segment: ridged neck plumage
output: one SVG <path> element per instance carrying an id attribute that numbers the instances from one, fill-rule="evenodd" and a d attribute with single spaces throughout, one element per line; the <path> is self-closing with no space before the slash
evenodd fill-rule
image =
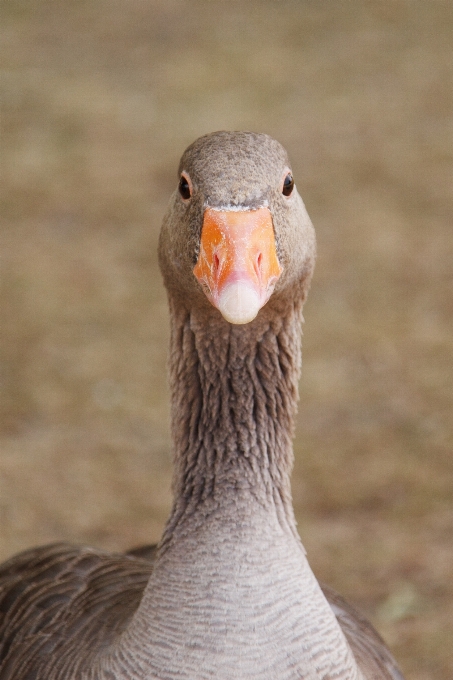
<path id="1" fill-rule="evenodd" d="M 290 477 L 293 461 L 292 438 L 298 391 L 302 310 L 301 300 L 285 305 L 285 315 L 273 314 L 264 309 L 252 323 L 238 326 L 227 323 L 215 309 L 189 309 L 179 301 L 170 299 L 172 326 L 171 334 L 170 377 L 172 397 L 172 429 L 174 444 L 174 504 L 161 544 L 161 551 L 176 542 L 181 532 L 194 531 L 212 515 L 218 515 L 229 521 L 245 507 L 248 511 L 273 513 L 284 530 L 296 535 L 291 499 Z"/>

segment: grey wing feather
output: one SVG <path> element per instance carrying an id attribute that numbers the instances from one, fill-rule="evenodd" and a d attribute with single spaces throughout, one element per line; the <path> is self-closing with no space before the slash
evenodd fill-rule
<path id="1" fill-rule="evenodd" d="M 158 545 L 156 544 L 150 544 L 152 545 L 139 546 L 135 548 L 128 550 L 126 554 L 138 558 L 143 559 L 150 562 L 154 562 L 156 557 Z"/>
<path id="2" fill-rule="evenodd" d="M 144 560 L 124 555 L 112 555 L 88 548 L 79 548 L 63 544 L 56 544 L 26 551 L 14 557 L 0 567 L 0 680 L 51 680 L 77 676 L 76 671 L 89 666 L 100 650 L 108 645 L 122 632 L 138 606 L 152 569 L 152 564 Z"/>
<path id="3" fill-rule="evenodd" d="M 324 584 L 320 584 L 323 591 L 342 629 L 366 680 L 405 680 L 395 660 L 380 636 L 366 618 L 332 589 Z"/>

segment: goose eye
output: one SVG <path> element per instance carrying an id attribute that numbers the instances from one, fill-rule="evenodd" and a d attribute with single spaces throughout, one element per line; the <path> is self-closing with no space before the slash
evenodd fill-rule
<path id="1" fill-rule="evenodd" d="M 294 181 L 293 177 L 291 173 L 288 173 L 285 177 L 283 184 L 282 192 L 285 196 L 289 196 L 292 192 L 294 187 Z"/>
<path id="2" fill-rule="evenodd" d="M 191 196 L 191 191 L 190 186 L 188 180 L 185 175 L 181 175 L 178 188 L 180 194 L 184 200 L 188 200 Z"/>
<path id="3" fill-rule="evenodd" d="M 293 177 L 291 173 L 288 173 L 284 179 L 282 191 L 283 195 L 288 196 L 292 193 L 294 186 L 294 181 Z"/>

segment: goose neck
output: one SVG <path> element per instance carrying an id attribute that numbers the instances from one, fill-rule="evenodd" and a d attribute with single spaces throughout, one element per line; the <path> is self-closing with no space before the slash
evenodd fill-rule
<path id="1" fill-rule="evenodd" d="M 178 527 L 184 523 L 184 532 L 196 516 L 204 523 L 209 515 L 217 513 L 230 522 L 232 513 L 249 512 L 252 505 L 257 512 L 275 514 L 283 526 L 295 534 L 290 487 L 290 477 L 293 461 L 292 439 L 294 418 L 296 411 L 300 365 L 301 307 L 292 306 L 289 314 L 275 318 L 268 312 L 246 326 L 233 326 L 211 311 L 193 312 L 173 302 L 170 364 L 170 378 L 172 397 L 172 431 L 174 443 L 174 504 L 163 542 L 177 534 Z"/>

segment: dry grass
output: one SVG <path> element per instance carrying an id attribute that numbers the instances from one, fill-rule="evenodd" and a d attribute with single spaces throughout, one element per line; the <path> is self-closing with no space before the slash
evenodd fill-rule
<path id="1" fill-rule="evenodd" d="M 11 0 L 3 5 L 2 148 L 3 186 L 1 347 L 2 437 L 0 467 L 0 552 L 2 557 L 33 544 L 64 539 L 117 549 L 158 539 L 170 502 L 170 467 L 165 359 L 168 335 L 166 304 L 154 253 L 160 221 L 174 182 L 178 156 L 197 135 L 219 128 L 269 131 L 290 149 L 298 184 L 317 229 L 319 245 L 317 270 L 306 312 L 304 360 L 293 494 L 302 536 L 317 574 L 361 606 L 383 631 L 411 680 L 449 680 L 453 675 L 453 487 L 451 407 L 453 386 L 452 91 L 451 41 L 453 6 L 445 0 L 347 2 L 298 0 L 224 3 L 210 0 L 36 2 Z"/>

